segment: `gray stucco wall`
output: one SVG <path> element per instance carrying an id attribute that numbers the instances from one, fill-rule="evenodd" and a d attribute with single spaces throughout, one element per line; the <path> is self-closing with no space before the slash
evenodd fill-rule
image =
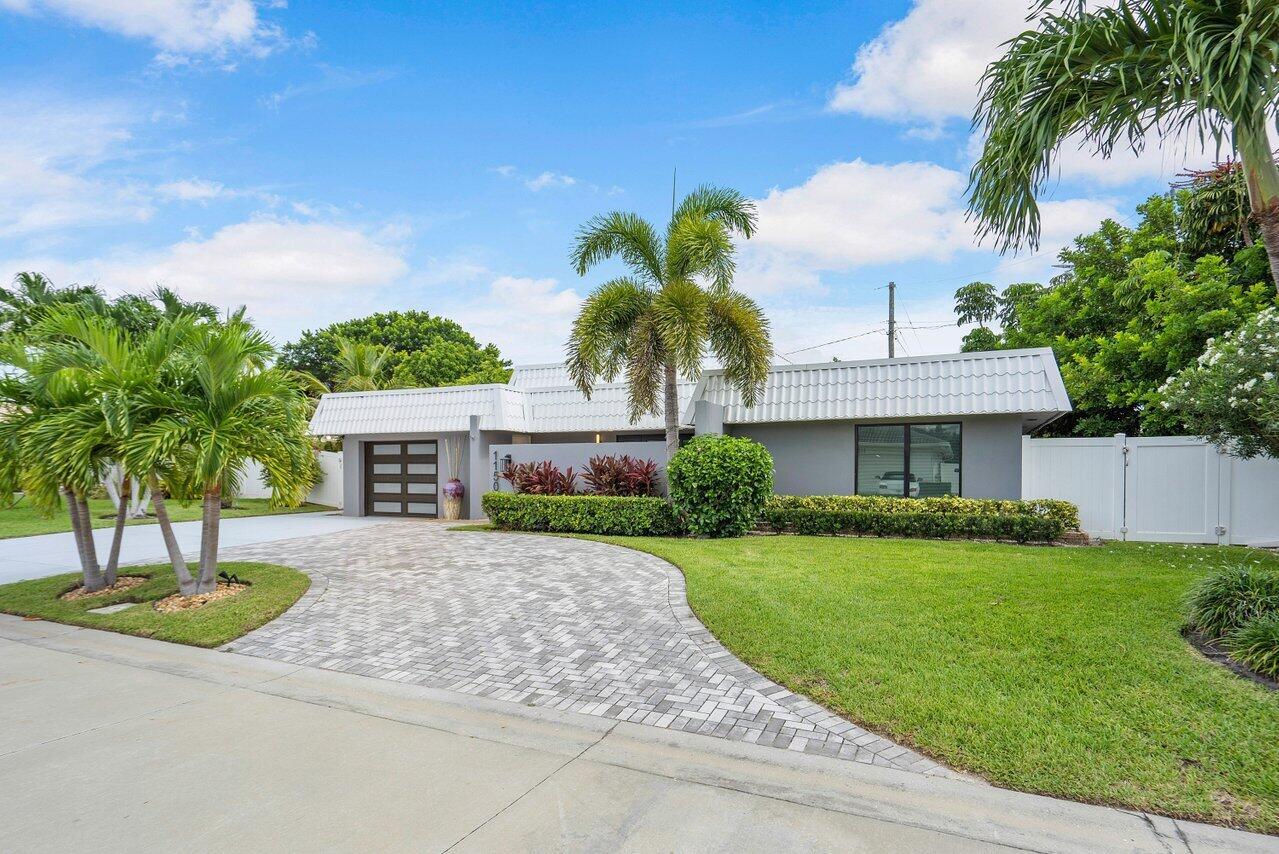
<path id="1" fill-rule="evenodd" d="M 963 419 L 961 486 L 964 497 L 1012 499 L 1021 498 L 1022 432 L 1020 416 L 985 416 Z"/>
<path id="2" fill-rule="evenodd" d="M 853 422 L 832 421 L 778 424 L 744 425 L 728 425 L 727 432 L 731 435 L 744 436 L 763 444 L 773 457 L 775 470 L 774 490 L 780 494 L 805 495 L 853 494 L 855 449 Z"/>
<path id="3" fill-rule="evenodd" d="M 438 443 L 438 483 L 441 487 L 450 475 L 444 447 L 445 440 L 460 443 L 461 453 L 456 475 L 463 483 L 469 496 L 475 491 L 471 489 L 472 468 L 469 457 L 466 433 L 449 432 L 445 433 L 410 433 L 387 435 L 351 435 L 343 437 L 343 492 L 344 496 L 343 515 L 364 516 L 364 465 L 363 444 L 370 441 L 387 442 L 399 442 L 433 440 Z M 466 501 L 463 510 L 464 518 L 470 501 Z M 504 438 L 510 434 L 501 434 Z"/>
<path id="4" fill-rule="evenodd" d="M 660 468 L 664 468 L 665 456 L 665 443 L 659 442 L 628 442 L 533 444 L 492 444 L 489 448 L 489 466 L 491 470 L 493 454 L 497 454 L 499 470 L 502 457 L 509 454 L 513 464 L 549 460 L 562 470 L 570 466 L 579 474 L 591 457 L 599 455 L 614 456 L 628 455 L 634 458 L 655 461 Z M 503 491 L 511 491 L 510 483 L 500 480 L 499 489 Z M 578 484 L 579 490 L 584 487 L 579 478 Z"/>
<path id="5" fill-rule="evenodd" d="M 758 425 L 727 425 L 726 432 L 758 441 L 771 451 L 775 464 L 775 490 L 780 494 L 853 494 L 855 466 L 855 421 L 832 421 Z M 1021 486 L 1021 416 L 973 416 L 956 419 L 913 419 L 917 423 L 934 423 L 940 420 L 962 423 L 961 492 L 963 496 L 977 498 L 1019 498 Z M 903 423 L 896 421 L 863 423 Z"/>

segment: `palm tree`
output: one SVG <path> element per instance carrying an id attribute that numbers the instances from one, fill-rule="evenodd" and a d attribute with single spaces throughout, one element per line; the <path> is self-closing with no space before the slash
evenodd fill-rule
<path id="1" fill-rule="evenodd" d="M 91 392 L 81 378 L 43 370 L 39 353 L 28 336 L 9 336 L 0 343 L 0 362 L 6 369 L 0 377 L 0 478 L 0 487 L 8 503 L 18 490 L 38 510 L 50 515 L 65 502 L 81 567 L 83 587 L 95 592 L 108 584 L 98 563 L 87 496 L 101 478 L 100 460 L 92 457 L 86 464 L 66 454 L 53 454 L 54 445 L 65 442 L 68 413 L 82 412 Z"/>
<path id="2" fill-rule="evenodd" d="M 9 333 L 22 333 L 37 322 L 52 307 L 57 305 L 74 304 L 105 313 L 107 304 L 100 291 L 92 286 L 73 286 L 62 288 L 56 287 L 43 274 L 31 272 L 20 272 L 15 276 L 12 288 L 0 288 L 0 328 Z"/>
<path id="3" fill-rule="evenodd" d="M 633 424 L 646 413 L 664 413 L 667 459 L 679 448 L 677 377 L 699 378 L 708 351 L 721 361 L 727 381 L 740 390 L 746 406 L 754 405 L 769 370 L 772 350 L 767 320 L 752 299 L 732 289 L 735 268 L 733 234 L 748 238 L 755 232 L 756 218 L 753 203 L 734 190 L 703 186 L 690 193 L 675 210 L 663 236 L 637 213 L 614 212 L 591 219 L 578 233 L 570 260 L 580 276 L 605 259 L 619 257 L 631 273 L 599 285 L 584 301 L 568 342 L 567 368 L 575 384 L 589 398 L 597 380 L 609 382 L 626 373 L 629 415 Z"/>
<path id="4" fill-rule="evenodd" d="M 273 504 L 295 506 L 303 500 L 314 482 L 314 461 L 307 429 L 307 405 L 293 377 L 282 369 L 268 366 L 275 353 L 267 338 L 240 318 L 232 318 L 224 323 L 197 325 L 190 339 L 173 357 L 172 375 L 180 380 L 174 388 L 162 390 L 159 417 L 136 430 L 132 459 L 155 468 L 168 462 L 168 485 L 183 497 L 199 497 L 202 502 L 202 535 L 196 593 L 215 591 L 222 492 L 237 487 L 240 473 L 250 459 L 260 464 L 273 491 Z"/>
<path id="5" fill-rule="evenodd" d="M 163 411 L 166 387 L 173 384 L 168 362 L 195 335 L 195 316 L 181 312 L 162 319 L 148 332 L 136 339 L 111 318 L 76 307 L 53 308 L 34 330 L 46 343 L 41 365 L 45 373 L 57 373 L 63 381 L 75 381 L 86 391 L 85 399 L 75 406 L 64 406 L 47 423 L 52 435 L 50 455 L 71 469 L 95 464 L 100 469 L 105 458 L 122 468 L 122 485 L 108 560 L 104 575 L 107 584 L 114 584 L 129 504 L 129 487 L 135 479 L 149 487 L 161 534 L 183 596 L 194 592 L 195 584 L 178 547 L 159 480 L 169 461 L 140 457 L 133 446 L 138 428 L 155 420 Z"/>
<path id="6" fill-rule="evenodd" d="M 337 357 L 338 369 L 333 382 L 333 391 L 341 392 L 354 391 L 374 391 L 385 387 L 384 376 L 387 361 L 392 352 L 390 348 L 373 343 L 355 341 L 349 338 L 340 336 L 336 339 L 339 350 Z"/>
<path id="7" fill-rule="evenodd" d="M 974 122 L 988 134 L 982 152 L 970 175 L 970 213 L 978 222 L 980 235 L 992 235 L 1002 251 L 1025 242 L 1038 245 L 1039 218 L 1036 195 L 1051 175 L 1053 156 L 1062 143 L 1077 136 L 1107 158 L 1121 144 L 1140 153 L 1148 133 L 1175 134 L 1191 130 L 1232 145 L 1242 159 L 1250 204 L 1268 254 L 1273 277 L 1279 282 L 1279 173 L 1267 131 L 1279 94 L 1279 4 L 1271 0 L 1120 0 L 1116 5 L 1089 10 L 1081 1 L 1062 14 L 1048 12 L 1044 1 L 1032 17 L 1037 27 L 1010 40 L 1005 55 L 986 69 Z"/>

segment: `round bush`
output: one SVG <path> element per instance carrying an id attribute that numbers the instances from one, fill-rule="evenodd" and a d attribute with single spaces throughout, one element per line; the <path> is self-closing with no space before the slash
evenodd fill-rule
<path id="1" fill-rule="evenodd" d="M 745 438 L 709 434 L 696 437 L 683 446 L 669 461 L 667 473 L 670 496 L 677 514 L 681 516 L 689 532 L 695 535 L 710 537 L 738 537 L 755 526 L 765 503 L 773 492 L 773 459 L 762 445 Z"/>
<path id="2" fill-rule="evenodd" d="M 1240 565 L 1219 571 L 1204 578 L 1191 589 L 1188 598 L 1190 624 L 1210 638 L 1221 638 L 1253 619 L 1279 613 L 1279 572 L 1248 565 Z"/>
<path id="3" fill-rule="evenodd" d="M 1251 620 L 1227 635 L 1225 645 L 1235 659 L 1246 665 L 1256 672 L 1273 679 L 1279 680 L 1279 612 L 1270 615 Z"/>

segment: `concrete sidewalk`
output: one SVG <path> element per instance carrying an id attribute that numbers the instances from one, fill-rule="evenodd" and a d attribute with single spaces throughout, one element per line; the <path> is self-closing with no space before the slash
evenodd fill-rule
<path id="1" fill-rule="evenodd" d="M 944 779 L 560 712 L 551 712 L 410 685 L 0 615 L 0 851 L 176 850 L 648 851 L 652 850 L 1029 851 L 1277 852 L 1279 839 L 1013 792 L 963 780 Z"/>
<path id="2" fill-rule="evenodd" d="M 380 523 L 383 519 L 343 516 L 335 511 L 222 519 L 220 530 L 220 545 L 222 549 L 277 540 L 320 535 Z M 73 535 L 66 532 L 0 540 L 0 584 L 80 570 Z M 128 526 L 122 539 L 121 564 L 164 561 L 167 554 L 158 524 Z M 199 520 L 173 524 L 175 535 L 184 553 L 198 554 L 201 529 Z M 113 533 L 111 527 L 94 530 L 94 537 L 100 561 L 105 562 Z"/>

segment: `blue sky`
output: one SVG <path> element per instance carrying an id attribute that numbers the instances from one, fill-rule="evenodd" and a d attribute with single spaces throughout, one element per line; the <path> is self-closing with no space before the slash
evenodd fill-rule
<path id="1" fill-rule="evenodd" d="M 1022 28 L 1027 4 L 1005 0 L 760 4 L 564 4 L 256 3 L 246 0 L 0 0 L 0 124 L 0 276 L 40 269 L 60 283 L 95 282 L 113 293 L 167 284 L 190 296 L 226 305 L 241 304 L 280 341 L 333 321 L 391 308 L 418 308 L 450 316 L 518 361 L 556 360 L 578 300 L 612 270 L 579 279 L 565 262 L 575 228 L 593 214 L 620 207 L 660 220 L 669 212 L 672 169 L 682 190 L 704 181 L 732 186 L 760 201 L 761 232 L 741 249 L 738 285 L 761 301 L 773 322 L 776 349 L 795 362 L 883 355 L 884 282 L 898 281 L 902 321 L 925 327 L 948 322 L 953 289 L 976 277 L 1001 283 L 1047 277 L 1057 247 L 1106 216 L 1131 217 L 1133 206 L 1184 165 L 1207 159 L 1178 145 L 1104 162 L 1068 146 L 1046 207 L 1043 251 L 1002 258 L 976 245 L 963 216 L 963 183 L 976 144 L 967 124 L 981 70 L 1003 40 Z M 942 327 L 904 331 L 906 353 L 953 351 L 963 331 Z"/>

